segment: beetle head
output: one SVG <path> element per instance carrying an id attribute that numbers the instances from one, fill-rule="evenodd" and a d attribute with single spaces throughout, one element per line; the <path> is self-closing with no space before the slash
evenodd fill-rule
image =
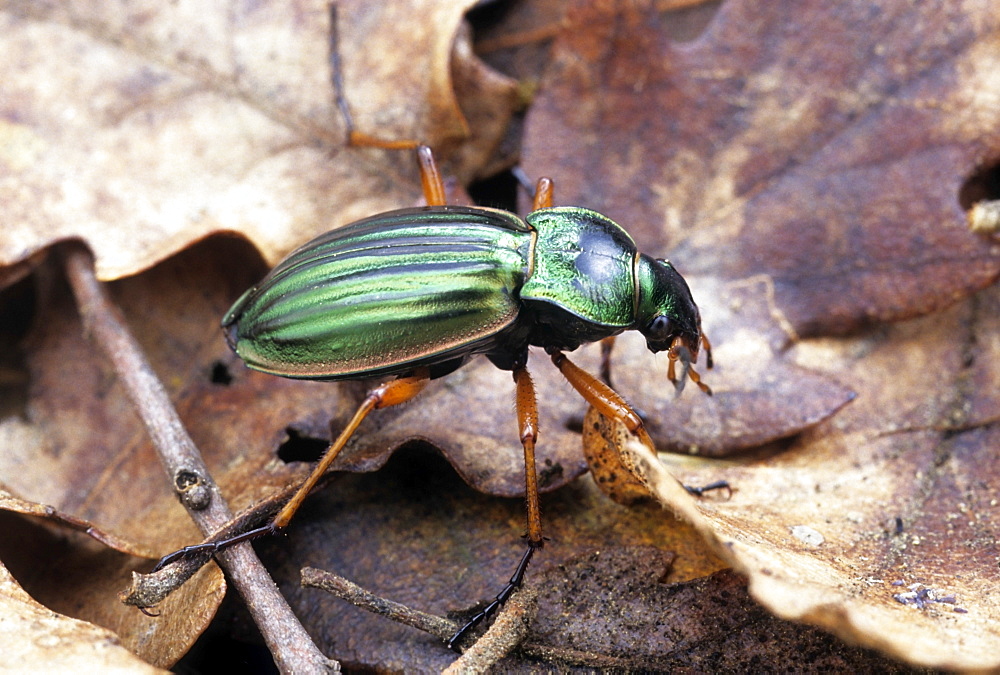
<path id="1" fill-rule="evenodd" d="M 688 377 L 707 394 L 711 394 L 711 389 L 701 381 L 699 374 L 691 367 L 697 360 L 700 349 L 704 345 L 706 356 L 706 367 L 712 368 L 711 345 L 701 331 L 700 314 L 686 282 L 668 261 L 652 258 L 642 253 L 637 260 L 638 304 L 635 328 L 641 332 L 646 339 L 648 348 L 653 352 L 667 351 L 670 359 L 668 377 L 674 384 L 679 396 Z M 681 377 L 677 378 L 676 365 L 679 361 L 681 365 Z"/>

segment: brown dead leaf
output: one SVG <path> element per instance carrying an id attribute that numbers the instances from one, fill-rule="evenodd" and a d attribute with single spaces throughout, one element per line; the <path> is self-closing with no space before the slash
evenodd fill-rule
<path id="1" fill-rule="evenodd" d="M 117 642 L 149 663 L 161 667 L 169 667 L 188 651 L 212 618 L 226 591 L 226 583 L 219 569 L 214 564 L 203 568 L 180 590 L 157 607 L 159 617 L 146 616 L 118 601 L 117 593 L 127 585 L 134 571 L 148 565 L 148 561 L 120 554 L 77 535 L 68 538 L 65 533 L 39 527 L 19 517 L 2 514 L 4 531 L 7 535 L 0 547 L 0 558 L 21 586 L 38 602 L 49 610 L 87 622 L 93 630 L 99 626 L 114 632 Z"/>
<path id="2" fill-rule="evenodd" d="M 968 232 L 960 199 L 969 179 L 1000 157 L 995 54 L 1000 25 L 986 6 L 942 3 L 829 6 L 822 3 L 725 3 L 704 34 L 686 45 L 667 39 L 663 16 L 647 5 L 578 2 L 557 42 L 547 85 L 529 119 L 526 165 L 556 175 L 558 201 L 605 209 L 643 240 L 664 247 L 689 278 L 719 365 L 707 378 L 717 395 L 691 409 L 667 402 L 668 393 L 635 368 L 642 345 L 624 343 L 618 386 L 645 409 L 661 449 L 688 445 L 707 456 L 743 437 L 749 447 L 781 438 L 740 459 L 663 458 L 678 478 L 694 486 L 726 478 L 735 488 L 732 499 L 695 502 L 666 477 L 662 497 L 700 525 L 726 558 L 749 576 L 752 595 L 777 615 L 812 623 L 913 664 L 932 667 L 990 669 L 1000 668 L 1000 608 L 989 588 L 1000 558 L 996 537 L 998 465 L 1000 291 L 993 284 L 1000 272 L 1000 251 L 995 240 Z M 869 323 L 924 315 L 923 319 L 865 328 Z M 926 601 L 904 603 L 908 593 Z"/>
<path id="3" fill-rule="evenodd" d="M 38 517 L 72 530 L 83 532 L 108 547 L 121 552 L 137 556 L 152 557 L 149 552 L 135 546 L 134 542 L 124 540 L 108 532 L 104 532 L 89 522 L 61 512 L 51 506 L 20 499 L 0 487 L 0 511 L 3 511 Z"/>
<path id="4" fill-rule="evenodd" d="M 317 0 L 308 3 L 194 6 L 135 1 L 110 8 L 99 2 L 72 5 L 8 2 L 0 16 L 5 39 L 0 52 L 0 91 L 7 111 L 0 126 L 0 199 L 4 204 L 0 264 L 10 265 L 62 238 L 81 238 L 94 250 L 99 278 L 108 279 L 134 274 L 216 231 L 233 230 L 251 239 L 271 262 L 316 234 L 373 213 L 412 203 L 418 194 L 415 172 L 395 154 L 345 148 L 346 131 L 330 81 L 331 12 L 328 2 Z M 427 0 L 423 2 L 340 2 L 336 14 L 347 100 L 360 131 L 393 139 L 418 139 L 441 147 L 468 133 L 452 84 L 450 53 L 466 3 Z M 467 57 L 461 82 L 492 106 L 491 124 L 477 125 L 477 152 L 465 151 L 466 161 L 477 161 L 497 143 L 513 108 L 513 83 L 476 68 Z M 475 167 L 459 167 L 460 175 L 473 175 Z"/>
<path id="5" fill-rule="evenodd" d="M 147 664 L 123 647 L 115 634 L 105 629 L 58 614 L 39 604 L 20 588 L 8 571 L 0 564 L 0 613 L 5 618 L 0 624 L 0 650 L 6 664 L 24 672 L 75 672 L 90 671 L 97 672 L 160 673 L 164 672 Z"/>
<path id="6" fill-rule="evenodd" d="M 628 456 L 619 449 L 626 444 L 631 433 L 623 424 L 618 424 L 605 417 L 592 405 L 583 421 L 582 438 L 583 451 L 595 484 L 611 499 L 617 503 L 627 505 L 652 498 L 649 488 L 637 474 L 634 467 L 627 463 Z"/>
<path id="7" fill-rule="evenodd" d="M 538 575 L 532 583 L 539 586 L 541 611 L 534 624 L 534 639 L 609 659 L 605 665 L 630 671 L 659 672 L 678 670 L 702 672 L 795 671 L 805 668 L 837 672 L 894 671 L 899 666 L 862 649 L 845 646 L 820 631 L 776 620 L 751 601 L 742 578 L 728 570 L 685 583 L 668 584 L 662 582 L 666 560 L 661 550 L 640 547 L 622 548 L 611 547 L 579 556 Z"/>
<path id="8" fill-rule="evenodd" d="M 671 41 L 665 25 L 672 20 L 648 3 L 596 3 L 577 2 L 554 48 L 553 62 L 526 126 L 525 167 L 532 175 L 555 173 L 558 202 L 583 204 L 611 215 L 651 250 L 669 251 L 683 273 L 736 282 L 763 274 L 772 285 L 776 304 L 799 335 L 849 332 L 864 322 L 899 319 L 935 311 L 995 281 L 1000 271 L 997 243 L 968 232 L 959 194 L 971 176 L 1000 156 L 1000 106 L 996 105 L 998 17 L 988 5 L 945 2 L 859 4 L 842 11 L 827 4 L 726 2 L 702 36 L 682 45 Z M 711 321 L 713 301 L 693 283 L 706 320 Z"/>
<path id="9" fill-rule="evenodd" d="M 777 615 L 822 626 L 852 642 L 875 647 L 909 663 L 932 667 L 994 669 L 1000 608 L 989 589 L 999 556 L 995 535 L 996 500 L 990 487 L 998 481 L 995 448 L 998 440 L 995 424 L 949 433 L 927 428 L 849 430 L 857 417 L 865 415 L 863 392 L 858 403 L 836 418 L 842 425 L 823 424 L 782 454 L 720 465 L 666 460 L 678 479 L 695 484 L 724 476 L 736 489 L 730 501 L 692 501 L 668 475 L 655 486 L 660 498 L 702 529 L 720 553 L 749 577 L 752 595 Z M 934 596 L 948 598 L 946 602 L 904 603 L 895 597 L 915 587 L 933 589 Z M 878 350 L 895 360 L 904 345 L 886 339 Z M 910 345 L 906 356 L 918 362 L 925 346 L 920 339 Z M 885 385 L 885 372 L 879 367 L 867 378 L 872 386 Z M 932 397 L 938 383 L 928 383 L 922 393 Z M 882 422 L 889 428 L 900 418 L 894 415 Z"/>

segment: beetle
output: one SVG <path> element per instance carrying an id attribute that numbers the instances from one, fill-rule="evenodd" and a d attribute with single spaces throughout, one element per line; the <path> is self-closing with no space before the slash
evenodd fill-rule
<path id="1" fill-rule="evenodd" d="M 414 398 L 430 380 L 447 375 L 480 353 L 514 377 L 520 441 L 524 452 L 528 547 L 504 590 L 448 642 L 453 649 L 462 635 L 496 610 L 522 581 L 533 552 L 543 545 L 535 463 L 538 417 L 534 387 L 527 369 L 529 346 L 543 348 L 572 386 L 605 416 L 622 421 L 630 431 L 649 442 L 641 419 L 611 387 L 574 364 L 562 353 L 633 329 L 643 334 L 650 351 L 669 353 L 668 377 L 680 391 L 687 377 L 708 394 L 712 392 L 691 366 L 704 347 L 707 367 L 711 367 L 711 346 L 701 330 L 701 317 L 687 284 L 670 262 L 640 253 L 628 233 L 608 217 L 582 207 L 552 207 L 553 181 L 544 177 L 537 182 L 532 210 L 524 219 L 499 209 L 447 205 L 441 176 L 428 146 L 416 147 L 426 206 L 382 213 L 326 233 L 295 250 L 236 301 L 221 322 L 230 346 L 250 368 L 289 378 L 336 381 L 396 377 L 369 391 L 354 415 L 301 486 L 269 524 L 221 542 L 190 547 L 184 551 L 210 552 L 286 527 L 305 498 L 370 411 L 399 404 Z"/>

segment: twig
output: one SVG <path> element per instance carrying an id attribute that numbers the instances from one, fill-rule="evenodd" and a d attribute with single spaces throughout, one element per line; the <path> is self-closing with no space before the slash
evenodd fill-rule
<path id="1" fill-rule="evenodd" d="M 381 597 L 334 573 L 307 567 L 302 570 L 301 582 L 303 586 L 324 590 L 360 608 L 419 629 L 447 641 L 459 627 L 458 623 L 444 618 L 418 611 L 396 602 Z M 633 659 L 527 641 L 516 645 L 520 653 L 531 658 L 562 665 L 630 671 L 642 664 Z M 538 583 L 544 584 L 544 574 L 541 579 L 537 578 L 526 583 L 522 590 L 527 590 L 528 594 L 514 594 L 498 615 L 494 624 L 509 621 L 515 625 L 499 630 L 520 635 L 520 629 L 516 623 L 534 618 Z M 506 637 L 491 635 L 492 629 L 478 639 L 487 641 L 486 648 L 494 651 L 494 647 L 489 647 L 489 641 L 500 642 L 511 641 Z M 475 668 L 475 664 L 458 659 L 459 667 Z M 524 595 L 523 599 L 518 600 L 518 595 Z M 466 653 L 473 650 L 474 645 Z"/>
<path id="2" fill-rule="evenodd" d="M 103 287 L 94 276 L 92 255 L 87 250 L 77 246 L 68 246 L 64 253 L 64 262 L 68 278 L 76 298 L 85 331 L 105 353 L 147 428 L 171 484 L 180 489 L 188 489 L 193 479 L 201 487 L 201 496 L 198 500 L 181 499 L 201 531 L 208 535 L 231 519 L 232 515 L 193 442 L 180 420 L 164 388 Z M 246 543 L 219 554 L 218 559 L 244 600 L 269 648 L 281 672 L 321 672 L 339 669 L 339 664 L 326 658 L 308 636 L 250 546 Z"/>
<path id="3" fill-rule="evenodd" d="M 301 586 L 322 589 L 343 599 L 353 605 L 405 625 L 411 626 L 447 641 L 459 627 L 457 623 L 434 615 L 418 611 L 401 604 L 376 595 L 341 576 L 334 573 L 309 567 L 301 569 Z"/>
<path id="4" fill-rule="evenodd" d="M 530 585 L 515 592 L 497 615 L 489 630 L 444 672 L 485 672 L 511 651 L 522 643 L 527 633 L 529 625 L 535 614 L 538 590 Z M 328 592 L 358 607 L 405 625 L 411 626 L 435 636 L 446 642 L 454 635 L 460 624 L 445 618 L 419 611 L 377 595 L 334 573 L 309 567 L 301 570 L 301 583 L 303 587 L 317 588 Z M 534 646 L 548 654 L 553 653 L 542 646 Z"/>

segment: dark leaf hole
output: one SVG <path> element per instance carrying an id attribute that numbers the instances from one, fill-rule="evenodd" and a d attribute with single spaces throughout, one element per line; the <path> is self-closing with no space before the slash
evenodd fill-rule
<path id="1" fill-rule="evenodd" d="M 36 305 L 36 289 L 35 278 L 29 275 L 7 287 L 0 295 L 0 418 L 12 416 L 25 416 L 29 396 L 30 376 L 22 343 L 30 331 L 34 320 Z"/>
<path id="2" fill-rule="evenodd" d="M 231 385 L 233 378 L 227 365 L 219 360 L 213 363 L 211 371 L 211 383 L 226 386 Z"/>
<path id="3" fill-rule="evenodd" d="M 979 202 L 986 200 L 1000 200 L 1000 164 L 986 167 L 982 167 L 965 182 L 960 189 L 958 197 L 960 206 L 967 211 Z"/>
<path id="4" fill-rule="evenodd" d="M 491 177 L 474 182 L 468 188 L 469 195 L 477 205 L 501 209 L 512 212 L 517 212 L 517 201 L 518 181 L 511 171 L 505 171 Z"/>
<path id="5" fill-rule="evenodd" d="M 325 439 L 311 437 L 301 433 L 293 427 L 287 427 L 285 431 L 288 437 L 286 441 L 279 446 L 277 456 L 286 463 L 297 462 L 317 462 L 329 446 L 330 442 Z"/>

